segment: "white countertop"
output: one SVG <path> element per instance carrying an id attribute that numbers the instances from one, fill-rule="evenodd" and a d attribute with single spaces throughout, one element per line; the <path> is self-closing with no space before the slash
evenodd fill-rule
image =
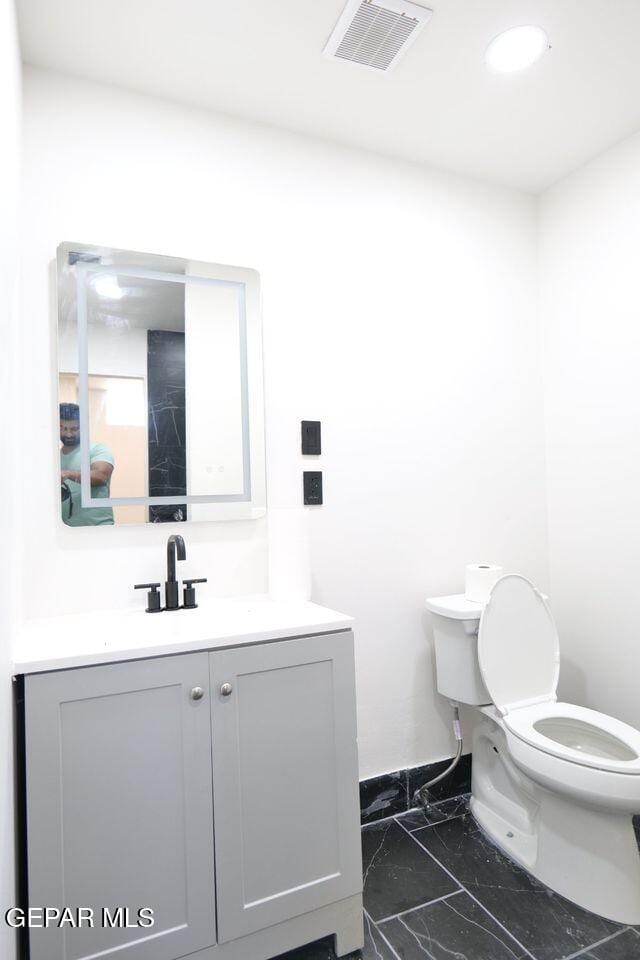
<path id="1" fill-rule="evenodd" d="M 240 645 L 348 629 L 353 625 L 353 618 L 310 602 L 298 601 L 275 601 L 260 597 L 203 600 L 197 609 L 148 614 L 142 609 L 106 610 L 28 621 L 20 630 L 13 652 L 13 675 L 31 673 Z"/>

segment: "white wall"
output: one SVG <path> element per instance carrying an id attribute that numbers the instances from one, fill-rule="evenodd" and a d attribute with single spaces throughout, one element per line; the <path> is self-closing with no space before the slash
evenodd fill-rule
<path id="1" fill-rule="evenodd" d="M 26 212 L 24 235 L 22 430 L 31 451 L 23 470 L 25 561 L 24 616 L 138 602 L 131 584 L 160 576 L 166 527 L 94 530 L 65 529 L 57 522 L 54 337 L 47 267 L 60 241 L 71 240 L 255 267 L 263 284 L 269 502 L 278 508 L 301 502 L 299 419 L 322 418 L 325 505 L 312 513 L 314 599 L 356 615 L 361 776 L 441 758 L 453 752 L 447 704 L 437 698 L 423 597 L 461 590 L 464 563 L 484 557 L 522 571 L 547 588 L 543 438 L 539 347 L 535 314 L 535 208 L 531 197 L 331 145 L 40 72 L 29 72 L 26 81 Z M 215 594 L 264 590 L 266 565 L 265 523 L 191 524 L 185 532 L 192 575 L 206 575 Z"/>
<path id="2" fill-rule="evenodd" d="M 638 679 L 640 675 L 640 645 L 636 615 L 640 577 L 640 295 L 638 255 L 640 248 L 640 133 L 612 149 L 546 192 L 540 203 L 541 310 L 545 328 L 546 408 L 548 447 L 548 490 L 552 596 L 560 627 L 563 656 L 561 679 L 561 695 L 640 726 Z"/>
<path id="3" fill-rule="evenodd" d="M 14 375 L 17 316 L 17 206 L 19 186 L 19 61 L 12 0 L 0 0 L 0 128 L 2 132 L 2 147 L 0 151 L 0 334 L 2 345 L 0 352 L 0 406 L 9 416 L 4 418 L 16 425 L 19 417 L 16 386 Z M 10 674 L 10 638 L 14 622 L 15 579 L 13 575 L 14 564 L 19 561 L 20 547 L 14 523 L 17 488 L 16 473 L 3 456 L 3 468 L 0 472 L 0 502 L 2 509 L 1 531 L 4 548 L 0 554 L 0 758 L 2 773 L 0 780 L 0 916 L 16 902 L 14 870 L 13 778 L 10 774 L 13 762 L 12 697 Z M 0 920 L 0 955 L 8 960 L 15 956 L 15 934 Z"/>

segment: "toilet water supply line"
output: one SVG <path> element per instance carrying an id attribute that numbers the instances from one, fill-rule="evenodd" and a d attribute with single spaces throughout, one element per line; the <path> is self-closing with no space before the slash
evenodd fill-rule
<path id="1" fill-rule="evenodd" d="M 416 790 L 413 797 L 414 801 L 425 807 L 430 804 L 429 789 L 451 774 L 459 762 L 462 754 L 463 742 L 462 730 L 459 717 L 459 707 L 458 703 L 452 701 L 451 704 L 454 710 L 453 729 L 457 744 L 456 753 L 448 767 L 437 776 L 428 781 Z"/>

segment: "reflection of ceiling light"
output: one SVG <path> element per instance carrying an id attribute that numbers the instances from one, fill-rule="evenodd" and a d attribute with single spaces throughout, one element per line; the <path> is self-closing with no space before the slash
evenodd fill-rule
<path id="1" fill-rule="evenodd" d="M 489 45 L 485 55 L 485 59 L 490 68 L 498 72 L 508 73 L 517 71 L 530 66 L 549 48 L 549 41 L 546 33 L 541 27 L 527 25 L 509 29 L 495 37 Z"/>
<path id="2" fill-rule="evenodd" d="M 124 291 L 120 286 L 116 277 L 111 275 L 103 275 L 97 277 L 93 282 L 94 288 L 97 294 L 101 297 L 107 299 L 120 299 L 124 295 Z"/>

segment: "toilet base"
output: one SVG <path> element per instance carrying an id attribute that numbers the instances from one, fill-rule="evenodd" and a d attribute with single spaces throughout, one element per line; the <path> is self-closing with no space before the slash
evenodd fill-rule
<path id="1" fill-rule="evenodd" d="M 541 787 L 516 768 L 509 756 L 505 736 L 497 723 L 484 717 L 474 734 L 471 811 L 481 828 L 507 855 L 543 883 L 582 908 L 617 922 L 632 925 L 640 924 L 640 858 L 631 815 L 579 804 L 574 799 Z"/>

